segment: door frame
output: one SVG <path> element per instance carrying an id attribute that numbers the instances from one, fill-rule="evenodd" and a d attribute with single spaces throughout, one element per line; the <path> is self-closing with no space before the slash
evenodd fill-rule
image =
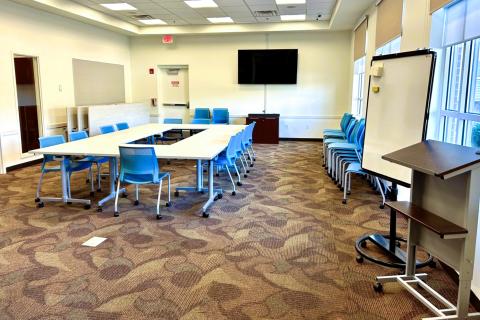
<path id="1" fill-rule="evenodd" d="M 16 80 L 15 67 L 15 58 L 22 57 L 33 58 L 33 65 L 35 88 L 36 97 L 37 113 L 38 128 L 39 132 L 39 137 L 43 135 L 45 131 L 44 120 L 44 115 L 41 85 L 40 66 L 40 56 L 33 54 L 27 54 L 12 52 L 11 55 L 12 69 L 12 73 L 14 93 L 15 109 L 17 124 L 20 145 L 22 144 L 22 140 L 20 124 L 20 120 L 18 100 L 17 84 Z M 30 158 L 35 156 L 34 154 L 20 152 L 20 159 Z"/>

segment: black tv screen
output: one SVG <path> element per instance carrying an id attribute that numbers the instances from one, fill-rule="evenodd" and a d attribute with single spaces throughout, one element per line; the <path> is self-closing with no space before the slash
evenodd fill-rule
<path id="1" fill-rule="evenodd" d="M 238 50 L 238 84 L 297 84 L 298 49 L 273 49 L 271 50 Z"/>

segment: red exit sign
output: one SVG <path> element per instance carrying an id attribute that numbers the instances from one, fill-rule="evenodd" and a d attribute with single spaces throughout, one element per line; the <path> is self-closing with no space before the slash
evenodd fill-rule
<path id="1" fill-rule="evenodd" d="M 172 44 L 173 42 L 173 36 L 171 35 L 164 35 L 162 38 L 162 43 L 165 44 Z"/>

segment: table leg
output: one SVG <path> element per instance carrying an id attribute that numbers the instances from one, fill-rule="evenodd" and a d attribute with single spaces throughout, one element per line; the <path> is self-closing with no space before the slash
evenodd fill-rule
<path id="1" fill-rule="evenodd" d="M 109 160 L 109 187 L 110 193 L 105 198 L 101 199 L 98 203 L 98 207 L 97 211 L 102 213 L 103 209 L 103 205 L 107 202 L 111 200 L 115 199 L 116 193 L 115 182 L 117 178 L 117 159 L 114 157 L 110 157 Z M 120 193 L 125 193 L 127 189 L 123 188 L 121 190 L 120 188 Z"/>
<path id="2" fill-rule="evenodd" d="M 219 193 L 215 190 L 213 185 L 214 169 L 213 163 L 215 163 L 211 160 L 209 160 L 208 179 L 208 189 L 209 197 L 207 201 L 203 207 L 203 217 L 209 217 L 209 215 L 207 211 L 210 205 L 216 200 L 219 195 Z"/>

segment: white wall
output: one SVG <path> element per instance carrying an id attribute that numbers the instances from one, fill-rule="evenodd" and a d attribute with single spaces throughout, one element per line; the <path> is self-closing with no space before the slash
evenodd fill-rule
<path id="1" fill-rule="evenodd" d="M 130 58 L 129 37 L 69 19 L 24 6 L 5 0 L 0 0 L 0 71 L 0 114 L 0 136 L 4 166 L 12 165 L 23 161 L 21 153 L 21 145 L 15 87 L 13 53 L 39 56 L 39 69 L 41 101 L 43 112 L 44 133 L 62 132 L 62 127 L 66 124 L 66 107 L 74 105 L 74 98 L 72 64 L 73 58 L 121 64 L 125 65 L 126 89 L 127 102 L 131 100 L 130 71 Z"/>
<path id="2" fill-rule="evenodd" d="M 350 36 L 351 32 L 291 32 L 286 33 L 225 35 L 179 36 L 175 37 L 173 45 L 163 45 L 159 37 L 132 38 L 131 48 L 132 62 L 132 92 L 133 100 L 146 102 L 151 98 L 157 98 L 157 74 L 151 76 L 148 72 L 149 68 L 155 68 L 159 65 L 189 65 L 189 81 L 191 114 L 195 107 L 228 107 L 232 116 L 241 122 L 248 113 L 262 113 L 266 99 L 266 113 L 280 113 L 281 119 L 280 136 L 285 137 L 320 138 L 324 127 L 337 127 L 340 116 L 350 108 L 350 82 L 352 70 L 349 62 L 351 49 Z M 298 85 L 270 85 L 266 87 L 262 85 L 237 85 L 237 49 L 264 49 L 267 48 L 299 48 Z M 161 110 L 153 113 L 162 114 Z"/>

